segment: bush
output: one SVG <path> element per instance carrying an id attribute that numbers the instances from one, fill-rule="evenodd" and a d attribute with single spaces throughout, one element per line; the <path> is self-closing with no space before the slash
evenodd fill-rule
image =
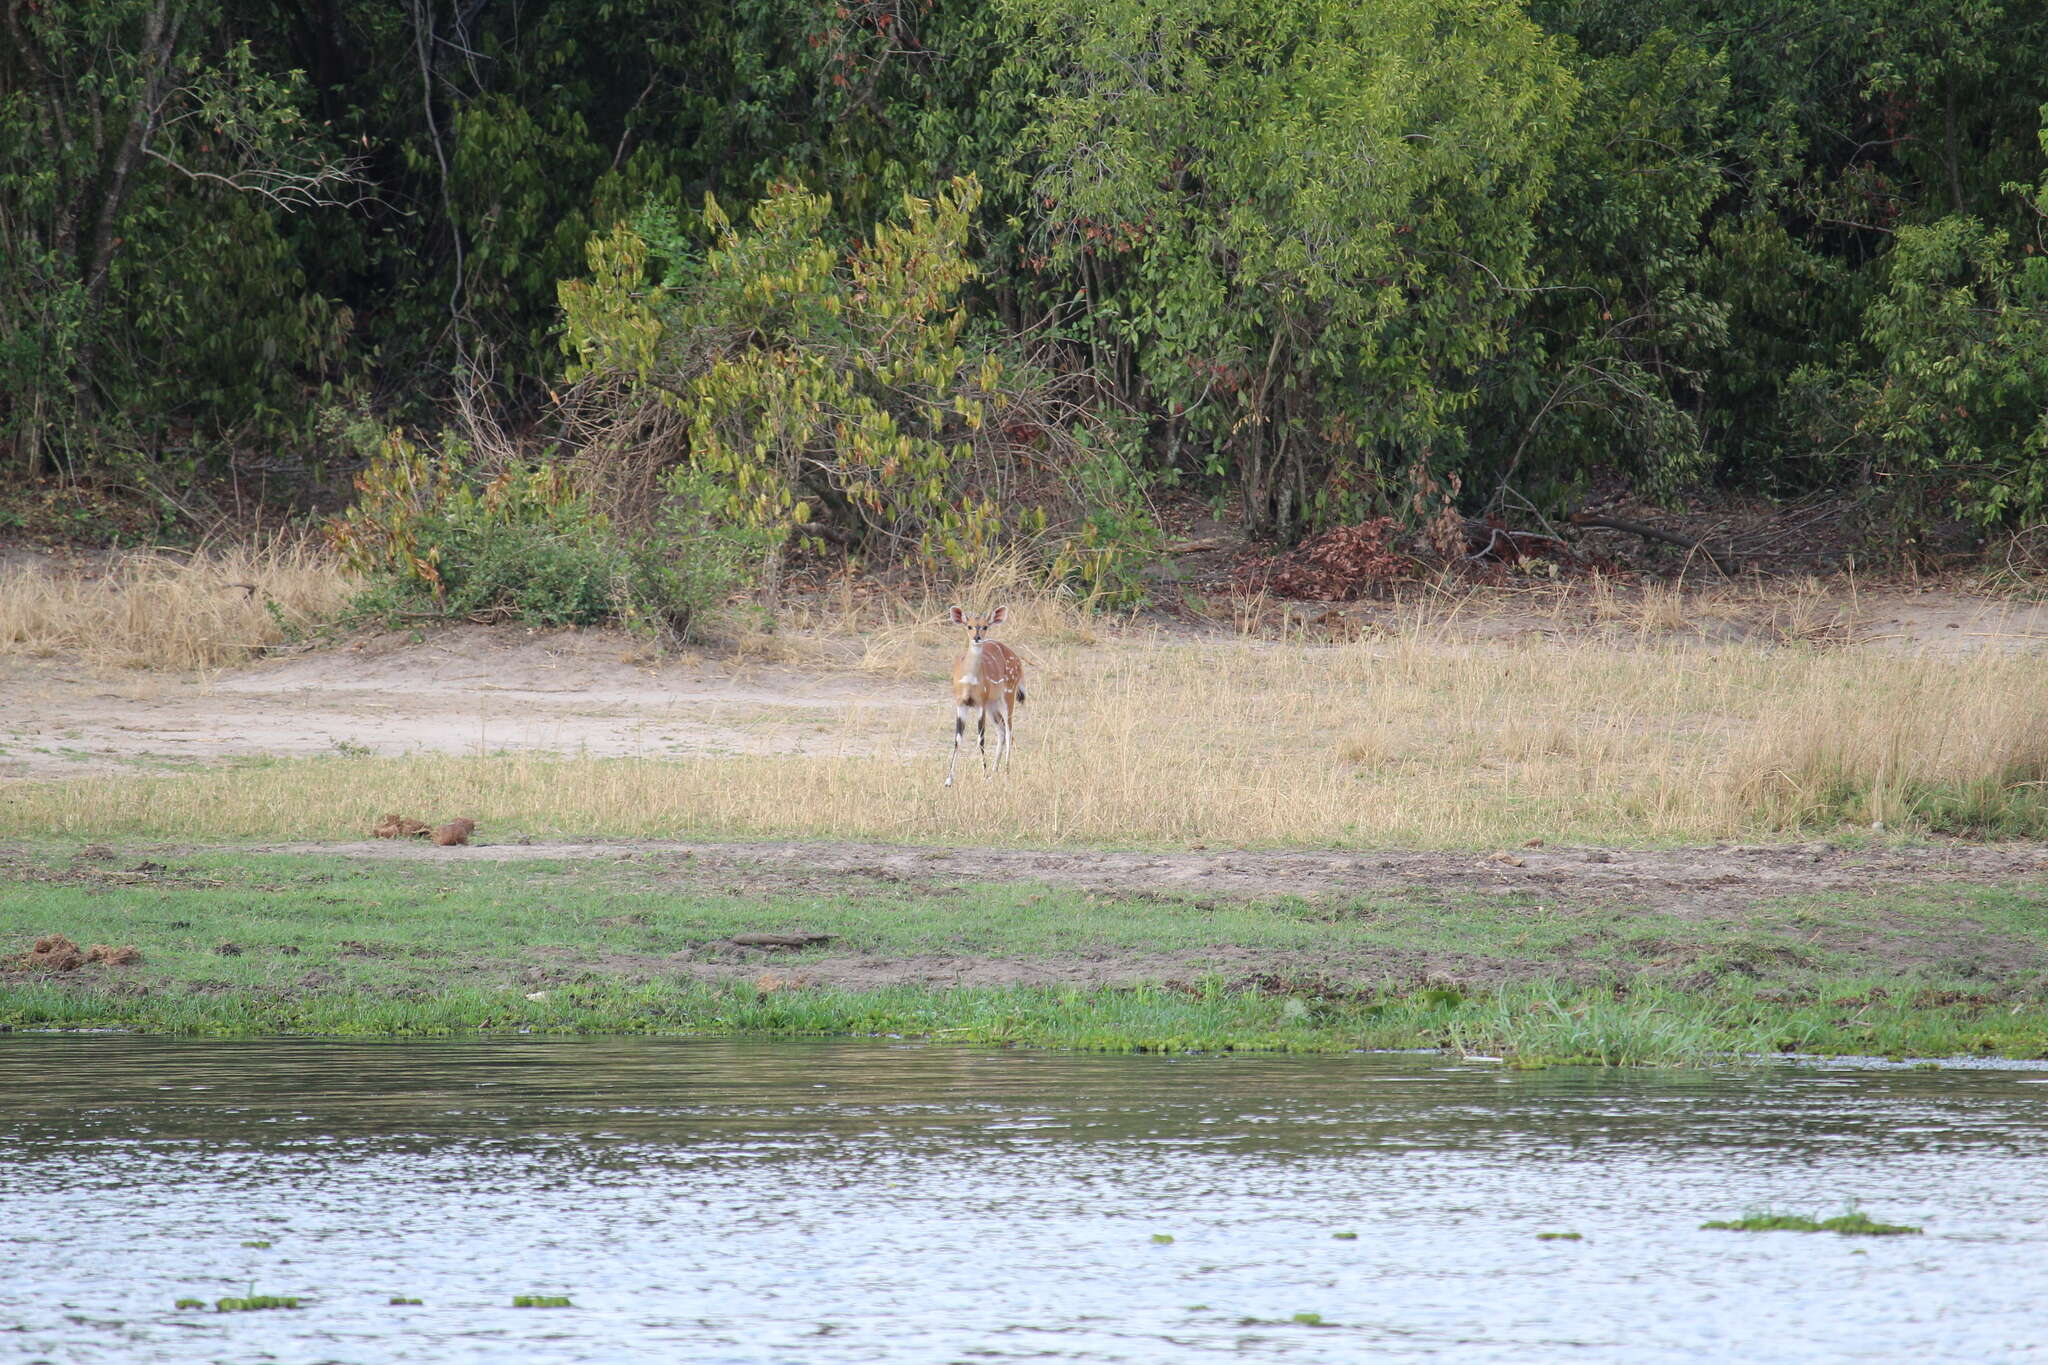
<path id="1" fill-rule="evenodd" d="M 719 526 L 708 516 L 700 488 L 684 473 L 670 477 L 655 524 L 634 536 L 621 532 L 552 464 L 506 469 L 480 480 L 463 467 L 464 446 L 452 441 L 438 460 L 396 430 L 357 481 L 358 502 L 330 524 L 330 536 L 352 568 L 371 580 L 356 609 L 371 616 L 523 621 L 546 626 L 615 624 L 656 634 L 671 644 L 699 638 L 728 595 L 748 585 L 763 549 L 760 535 Z"/>
<path id="2" fill-rule="evenodd" d="M 1138 596 L 1136 566 L 1157 539 L 1135 453 L 1138 432 L 1092 411 L 1086 385 L 992 326 L 971 326 L 963 291 L 977 273 L 968 252 L 969 227 L 982 197 L 978 183 L 962 177 L 928 200 L 904 195 L 900 215 L 847 245 L 835 240 L 829 198 L 789 184 L 776 187 L 738 224 L 707 195 L 700 222 L 710 241 L 699 249 L 670 211 L 653 210 L 589 242 L 590 276 L 560 285 L 571 381 L 611 415 L 588 423 L 586 447 L 608 453 L 631 445 L 611 433 L 641 428 L 650 400 L 672 410 L 687 427 L 677 455 L 701 475 L 693 494 L 706 515 L 760 537 L 770 553 L 785 540 L 832 541 L 873 560 L 965 572 L 1026 545 L 1050 575 L 1120 604 Z"/>

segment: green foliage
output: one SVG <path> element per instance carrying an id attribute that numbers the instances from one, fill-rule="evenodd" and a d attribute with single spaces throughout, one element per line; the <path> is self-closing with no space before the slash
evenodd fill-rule
<path id="1" fill-rule="evenodd" d="M 1887 287 L 1868 307 L 1867 339 L 1879 361 L 1874 377 L 1851 384 L 1850 403 L 1871 391 L 1864 421 L 1877 441 L 1878 471 L 1913 489 L 1940 489 L 1956 514 L 1984 526 L 2035 521 L 2048 511 L 2048 262 L 2035 257 L 2024 270 L 2014 269 L 2004 234 L 1965 217 L 1949 217 L 1923 228 L 1902 228 L 1889 263 Z"/>
<path id="2" fill-rule="evenodd" d="M 1113 608 L 1142 605 L 1147 592 L 1139 574 L 1153 559 L 1162 540 L 1162 531 L 1147 499 L 1148 480 L 1119 443 L 1094 443 L 1083 431 L 1077 458 L 1068 467 L 1072 503 L 1080 509 L 1078 525 L 1056 539 L 1048 570 L 1053 577 L 1072 583 L 1089 601 Z"/>
<path id="3" fill-rule="evenodd" d="M 1542 494 L 1565 493 L 1589 474 L 1584 456 L 1588 449 L 1610 452 L 1610 467 L 1628 472 L 1661 493 L 1688 485 L 1704 471 L 1705 449 L 1696 411 L 1706 372 L 1726 338 L 1727 307 L 1703 293 L 1701 246 L 1709 210 L 1723 192 L 1720 135 L 1728 87 L 1720 58 L 1667 32 L 1656 32 L 1632 52 L 1584 60 L 1577 70 L 1583 86 L 1539 221 L 1536 273 L 1543 283 L 1531 296 L 1504 355 L 1488 368 L 1483 407 L 1473 420 L 1474 448 L 1465 462 L 1468 472 Z"/>
<path id="4" fill-rule="evenodd" d="M 477 620 L 516 619 L 547 626 L 613 624 L 652 631 L 672 643 L 699 637 L 730 593 L 746 585 L 761 548 L 758 537 L 719 528 L 705 516 L 699 490 L 685 478 L 673 479 L 656 525 L 637 536 L 622 535 L 554 464 L 506 469 L 487 479 L 473 478 L 463 467 L 459 442 L 437 459 L 396 429 L 357 480 L 357 501 L 329 525 L 330 538 L 351 568 L 372 580 L 358 608 L 373 615 L 440 615 Z"/>
<path id="5" fill-rule="evenodd" d="M 342 342 L 343 320 L 327 299 L 308 293 L 284 222 L 291 213 L 335 202 L 350 192 L 356 167 L 304 113 L 310 94 L 300 71 L 275 69 L 224 29 L 216 0 L 82 0 L 74 4 L 7 7 L 8 42 L 0 45 L 0 178 L 9 189 L 0 217 L 0 441 L 13 445 L 27 474 L 100 445 L 156 449 L 170 443 L 148 427 L 175 412 L 185 426 L 230 424 L 284 433 L 304 414 L 304 389 L 326 379 Z"/>
<path id="6" fill-rule="evenodd" d="M 1562 510 L 1598 475 L 1668 493 L 1708 478 L 1762 492 L 1860 484 L 1883 492 L 1902 541 L 1943 513 L 2004 527 L 2042 515 L 2040 204 L 2008 187 L 2036 179 L 2048 7 L 1994 0 L 1298 0 L 716 0 L 532 0 L 519 6 L 335 0 L 314 24 L 271 0 L 71 0 L 6 6 L 0 98 L 0 472 L 30 478 L 91 462 L 125 485 L 191 482 L 237 450 L 290 486 L 329 457 L 315 414 L 339 401 L 418 427 L 476 370 L 489 373 L 512 429 L 543 430 L 555 413 L 560 312 L 641 388 L 671 387 L 728 525 L 853 536 L 861 553 L 955 565 L 1027 541 L 1083 591 L 1128 598 L 1150 529 L 1140 485 L 1153 474 L 1242 502 L 1252 525 L 1285 534 L 1398 509 L 1416 461 L 1470 505 L 1517 495 Z M 664 224 L 637 206 L 703 201 L 716 207 Z M 556 293 L 588 266 L 585 297 Z"/>
<path id="7" fill-rule="evenodd" d="M 931 201 L 905 196 L 901 223 L 877 225 L 869 239 L 842 251 L 827 239 L 830 199 L 793 186 L 778 186 L 753 210 L 742 233 L 709 195 L 702 214 L 713 245 L 696 261 L 676 239 L 657 243 L 672 281 L 642 297 L 635 275 L 649 248 L 624 228 L 591 244 L 592 279 L 560 286 L 574 379 L 608 366 L 655 385 L 689 416 L 692 458 L 729 521 L 753 529 L 804 533 L 817 518 L 836 517 L 916 550 L 925 560 L 963 566 L 989 557 L 1001 523 L 996 504 L 966 486 L 976 438 L 1004 376 L 1001 357 L 961 344 L 967 318 L 958 293 L 975 272 L 965 252 L 968 223 L 981 194 L 973 180 L 960 180 Z"/>
<path id="8" fill-rule="evenodd" d="M 833 243 L 829 199 L 789 184 L 773 188 L 740 230 L 709 195 L 701 217 L 711 245 L 696 253 L 671 214 L 656 211 L 590 241 L 590 276 L 560 286 L 571 379 L 614 376 L 687 414 L 693 487 L 715 519 L 766 540 L 833 535 L 881 557 L 959 569 L 987 562 L 1015 538 L 1049 532 L 1043 507 L 1004 508 L 996 492 L 1022 455 L 1063 447 L 1072 458 L 1052 462 L 1081 504 L 1078 526 L 1049 534 L 1051 571 L 1108 600 L 1129 601 L 1138 596 L 1135 561 L 1157 534 L 1144 503 L 1144 480 L 1125 456 L 1111 427 L 1078 419 L 1062 430 L 1044 415 L 1053 382 L 985 329 L 970 329 L 961 293 L 976 273 L 967 252 L 970 223 L 982 193 L 973 179 L 958 179 L 931 200 L 904 195 L 900 215 L 844 248 Z M 656 263 L 664 268 L 660 284 L 643 282 Z"/>
<path id="9" fill-rule="evenodd" d="M 1510 5 L 1486 0 L 1409 0 L 1365 6 L 1337 0 L 1124 0 L 1106 5 L 1066 0 L 1012 0 L 1016 78 L 1046 89 L 1029 140 L 1041 149 L 1029 171 L 1042 262 L 1078 274 L 1091 347 L 1133 355 L 1149 395 L 1207 456 L 1208 472 L 1238 479 L 1250 523 L 1282 533 L 1385 503 L 1381 482 L 1389 464 L 1435 445 L 1456 445 L 1475 370 L 1502 350 L 1512 288 L 1528 284 L 1534 213 L 1542 200 L 1575 86 L 1550 43 Z"/>

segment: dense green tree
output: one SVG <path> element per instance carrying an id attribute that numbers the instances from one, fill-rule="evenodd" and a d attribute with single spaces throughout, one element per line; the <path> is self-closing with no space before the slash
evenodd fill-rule
<path id="1" fill-rule="evenodd" d="M 1575 88 L 1552 44 L 1511 5 L 1490 0 L 1012 0 L 1013 77 L 1039 93 L 1026 139 L 1029 200 L 1042 265 L 1071 275 L 1097 366 L 1130 375 L 1125 390 L 1162 413 L 1172 442 L 1239 486 L 1248 524 L 1279 535 L 1387 502 L 1386 476 L 1434 449 L 1457 449 L 1479 370 L 1504 349 L 1507 325 L 1531 276 L 1535 225 Z"/>

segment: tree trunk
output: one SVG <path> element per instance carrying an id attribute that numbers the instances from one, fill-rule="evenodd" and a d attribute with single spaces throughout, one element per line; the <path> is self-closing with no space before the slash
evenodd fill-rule
<path id="1" fill-rule="evenodd" d="M 104 309 L 111 264 L 118 242 L 115 231 L 127 197 L 130 178 L 155 128 L 183 15 L 171 15 L 171 0 L 158 0 L 146 21 L 142 55 L 142 78 L 124 135 L 106 175 L 84 274 L 84 296 L 79 325 L 80 344 L 74 366 L 74 404 L 82 415 L 92 408 L 98 348 L 99 320 Z"/>

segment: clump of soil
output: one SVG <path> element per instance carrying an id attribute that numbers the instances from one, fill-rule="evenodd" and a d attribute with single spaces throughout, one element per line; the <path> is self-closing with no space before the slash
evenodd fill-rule
<path id="1" fill-rule="evenodd" d="M 57 973 L 74 971 L 89 964 L 127 966 L 141 963 L 143 954 L 133 945 L 117 946 L 98 943 L 84 950 L 66 935 L 52 934 L 38 938 L 31 949 L 0 959 L 0 968 L 15 971 Z"/>
<path id="2" fill-rule="evenodd" d="M 11 956 L 0 963 L 13 970 L 52 972 L 66 972 L 75 970 L 84 965 L 85 957 L 77 944 L 61 933 L 38 938 L 31 950 Z"/>
<path id="3" fill-rule="evenodd" d="M 767 972 L 756 977 L 752 984 L 762 994 L 805 989 L 813 985 L 813 978 L 804 974 L 782 974 Z"/>
<path id="4" fill-rule="evenodd" d="M 426 837 L 430 829 L 426 822 L 395 813 L 387 813 L 378 817 L 371 831 L 374 838 Z"/>
<path id="5" fill-rule="evenodd" d="M 459 818 L 434 829 L 432 835 L 433 843 L 441 847 L 466 845 L 477 826 L 475 821 L 467 818 Z"/>

